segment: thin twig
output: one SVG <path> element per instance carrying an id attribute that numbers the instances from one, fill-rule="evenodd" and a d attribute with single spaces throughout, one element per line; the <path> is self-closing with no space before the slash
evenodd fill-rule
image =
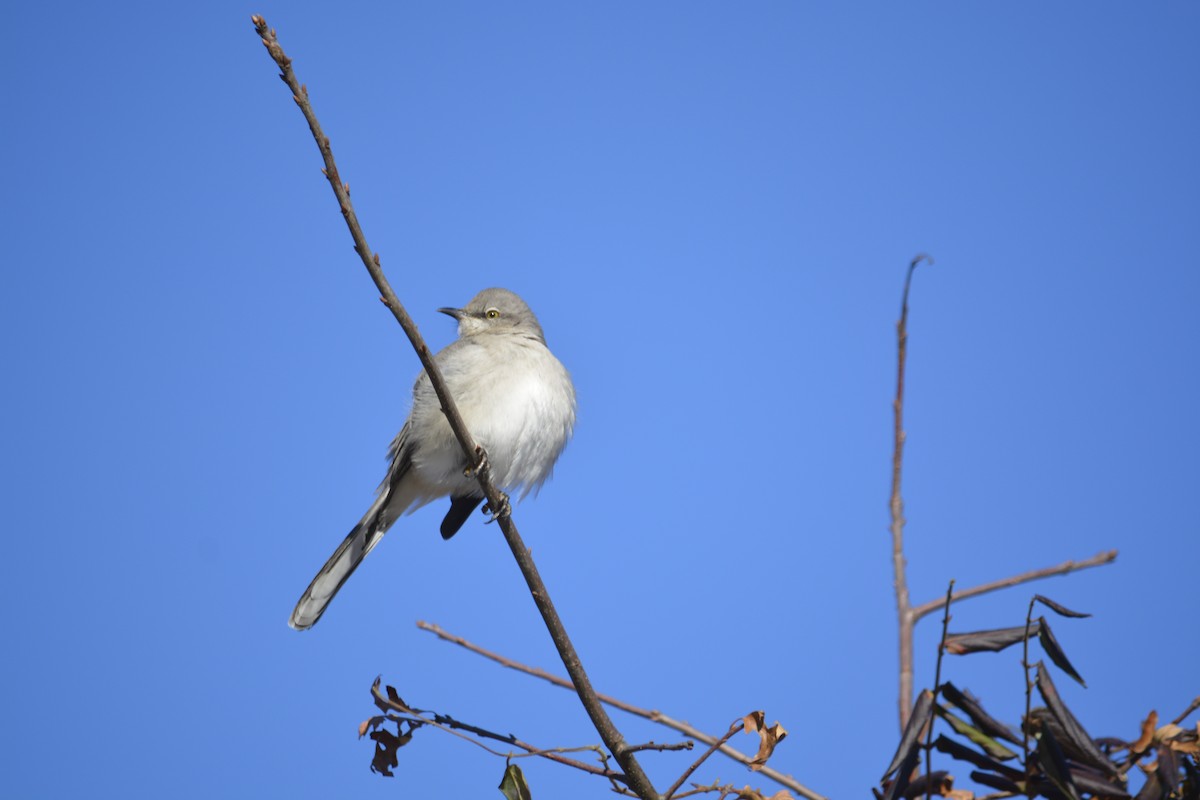
<path id="1" fill-rule="evenodd" d="M 893 568 L 899 632 L 899 712 L 900 730 L 904 730 L 911 712 L 913 677 L 913 655 L 912 650 L 914 618 L 912 612 L 906 575 L 906 562 L 903 549 L 903 529 L 905 524 L 901 486 L 904 447 L 906 436 L 903 426 L 903 408 L 907 346 L 908 299 L 913 272 L 923 260 L 933 264 L 933 259 L 925 254 L 918 254 L 910 263 L 906 277 L 902 299 L 901 315 L 897 325 L 898 349 L 897 389 L 893 404 L 894 418 L 894 446 L 890 506 Z"/>
<path id="2" fill-rule="evenodd" d="M 611 773 L 608 777 L 611 791 L 619 795 L 637 798 L 637 795 L 624 786 L 620 784 L 615 776 L 619 776 L 620 774 L 612 770 L 609 764 L 609 754 L 602 749 L 597 752 L 598 759 L 604 770 Z M 620 776 L 622 780 L 624 776 Z"/>
<path id="3" fill-rule="evenodd" d="M 372 693 L 378 705 L 385 706 L 393 712 L 384 717 L 397 722 L 403 720 L 433 727 L 465 740 L 496 756 L 505 758 L 540 757 L 612 780 L 623 780 L 625 776 L 605 767 L 598 767 L 560 755 L 564 753 L 588 751 L 602 753 L 599 745 L 588 745 L 570 748 L 537 748 L 511 734 L 500 734 L 456 719 L 448 715 L 411 708 L 396 702 L 378 690 L 378 681 L 372 686 Z M 502 742 L 523 749 L 526 753 L 499 752 L 460 732 L 466 731 L 479 737 Z"/>
<path id="4" fill-rule="evenodd" d="M 1033 787 L 1031 765 L 1029 759 L 1029 740 L 1031 704 L 1031 697 L 1034 684 L 1030 677 L 1030 667 L 1028 654 L 1030 630 L 1032 622 L 1032 615 L 1036 600 L 1036 596 L 1030 600 L 1027 614 L 1023 642 L 1023 652 L 1022 663 L 1025 682 L 1025 711 L 1022 723 L 1022 732 L 1023 760 L 1026 796 L 1033 800 L 1035 793 Z"/>
<path id="5" fill-rule="evenodd" d="M 1114 562 L 1118 554 L 1118 550 L 1108 550 L 1086 559 L 1078 561 L 1070 560 L 1055 566 L 1033 570 L 959 591 L 950 598 L 955 603 L 995 591 L 1041 579 L 1066 574 L 1088 568 L 1105 565 Z M 914 622 L 942 608 L 947 602 L 946 598 L 939 598 L 914 607 L 912 611 Z"/>
<path id="6" fill-rule="evenodd" d="M 588 745 L 571 748 L 537 748 L 510 734 L 500 734 L 462 722 L 446 715 L 436 714 L 432 719 L 414 713 L 398 711 L 381 717 L 395 722 L 406 721 L 435 728 L 464 740 L 495 756 L 509 759 L 531 757 L 540 757 L 593 774 L 611 779 L 624 779 L 621 773 L 598 767 L 560 755 L 569 752 L 597 751 L 600 745 Z M 524 753 L 498 751 L 463 733 L 459 730 L 467 731 L 479 737 L 503 742 L 522 749 Z"/>
<path id="7" fill-rule="evenodd" d="M 275 33 L 260 15 L 251 17 L 256 31 L 281 72 L 281 78 L 293 93 L 293 97 L 307 121 L 325 163 L 324 173 L 334 192 L 358 253 L 381 294 L 382 299 L 404 331 L 426 371 L 450 426 L 462 448 L 468 464 L 475 464 L 474 473 L 491 508 L 502 511 L 510 509 L 507 499 L 493 483 L 484 452 L 476 443 L 467 428 L 443 380 L 438 366 L 414 323 L 392 290 L 382 270 L 379 256 L 369 248 L 350 199 L 348 188 L 338 173 L 329 139 L 323 132 L 309 101 L 307 88 L 295 77 L 291 60 L 282 50 Z M 597 698 L 575 649 L 509 513 L 500 513 L 499 524 L 580 699 L 599 734 L 626 774 L 629 786 L 644 800 L 657 800 L 658 794 Z"/>
<path id="8" fill-rule="evenodd" d="M 672 744 L 660 744 L 652 741 L 642 744 L 629 746 L 629 752 L 650 751 L 656 751 L 660 752 L 690 750 L 694 749 L 694 742 L 690 740 Z"/>
<path id="9" fill-rule="evenodd" d="M 438 637 L 491 660 L 503 666 L 544 680 L 565 689 L 573 690 L 570 681 L 541 669 L 523 664 L 481 647 L 434 624 L 418 620 L 417 627 Z M 713 744 L 716 739 L 684 722 L 676 720 L 655 710 L 645 709 L 603 693 L 597 695 L 603 703 L 665 726 L 707 745 Z M 824 796 L 808 788 L 791 776 L 783 774 L 769 766 L 763 766 L 758 772 L 810 800 L 828 800 Z M 753 759 L 727 744 L 720 747 L 720 752 L 748 767 Z"/>
<path id="10" fill-rule="evenodd" d="M 673 795 L 684 783 L 704 762 L 736 733 L 745 727 L 743 720 L 739 719 L 734 722 L 720 739 L 714 741 L 706 751 L 700 755 L 668 789 L 663 796 L 663 800 L 670 800 Z"/>
<path id="11" fill-rule="evenodd" d="M 675 795 L 673 800 L 679 800 L 695 795 L 722 791 L 722 798 L 733 789 L 731 785 L 722 786 L 718 780 L 709 785 L 705 786 L 693 783 L 693 789 Z"/>
<path id="12" fill-rule="evenodd" d="M 951 618 L 949 613 L 955 580 L 951 579 L 948 585 L 942 629 L 936 660 L 934 691 L 934 700 L 935 704 L 940 695 L 942 687 L 940 677 L 946 640 L 948 633 L 948 624 Z M 931 714 L 926 733 L 925 754 L 926 770 L 925 768 L 926 784 L 925 799 L 930 800 L 932 792 L 931 767 L 932 737 L 936 716 Z"/>
<path id="13" fill-rule="evenodd" d="M 1193 700 L 1185 710 L 1174 719 L 1172 720 L 1171 724 L 1178 725 L 1200 706 L 1200 695 Z"/>
<path id="14" fill-rule="evenodd" d="M 674 796 L 674 800 L 680 800 L 702 794 L 706 794 L 714 792 L 722 792 L 717 800 L 724 800 L 728 797 L 737 797 L 738 791 L 731 785 L 716 787 L 699 787 L 681 793 Z"/>
<path id="15" fill-rule="evenodd" d="M 419 629 L 433 634 L 443 640 L 457 645 L 471 652 L 489 659 L 503 666 L 547 681 L 563 688 L 574 691 L 574 688 L 570 681 L 540 668 L 531 666 L 512 660 L 501 654 L 488 650 L 442 628 L 435 624 L 419 620 L 415 623 Z M 648 718 L 657 712 L 649 711 L 604 694 L 598 695 L 602 702 L 630 713 Z"/>

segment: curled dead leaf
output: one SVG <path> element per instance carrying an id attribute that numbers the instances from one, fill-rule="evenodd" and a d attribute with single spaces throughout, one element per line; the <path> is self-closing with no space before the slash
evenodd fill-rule
<path id="1" fill-rule="evenodd" d="M 367 734 L 368 731 L 374 730 L 387 722 L 389 718 L 384 715 L 377 715 L 367 719 L 359 725 L 358 734 L 360 739 Z"/>
<path id="2" fill-rule="evenodd" d="M 1175 752 L 1194 755 L 1200 754 L 1200 722 L 1195 731 L 1183 728 L 1176 724 L 1166 724 L 1154 732 L 1153 740 Z"/>
<path id="3" fill-rule="evenodd" d="M 744 730 L 747 733 L 757 732 L 760 737 L 760 743 L 758 751 L 755 756 L 748 764 L 750 769 L 756 771 L 763 767 L 771 756 L 777 744 L 787 736 L 787 732 L 778 721 L 769 727 L 765 725 L 765 713 L 760 710 L 749 713 L 743 718 Z"/>
<path id="4" fill-rule="evenodd" d="M 1147 717 L 1141 724 L 1141 733 L 1137 740 L 1130 745 L 1130 752 L 1135 753 L 1140 753 L 1146 751 L 1154 739 L 1154 735 L 1157 727 L 1158 715 L 1156 710 L 1152 710 Z"/>
<path id="5" fill-rule="evenodd" d="M 375 751 L 372 759 L 371 770 L 388 777 L 394 776 L 393 770 L 398 766 L 398 750 L 409 743 L 413 737 L 413 733 L 420 724 L 406 721 L 408 726 L 406 731 L 403 722 L 397 724 L 397 734 L 393 733 L 381 726 L 369 733 L 368 737 L 375 742 Z M 371 726 L 376 719 L 380 720 L 380 726 L 385 718 L 380 717 L 368 720 L 364 726 L 360 726 L 360 730 Z"/>
<path id="6" fill-rule="evenodd" d="M 386 689 L 387 697 L 394 707 L 402 711 L 409 712 L 413 711 L 409 707 L 398 694 L 397 690 L 393 686 L 389 685 L 385 687 Z"/>
<path id="7" fill-rule="evenodd" d="M 1058 614 L 1065 617 L 1084 618 L 1092 616 L 1088 613 L 1074 611 L 1065 607 L 1058 603 L 1040 594 L 1035 594 L 1033 599 L 1041 603 L 1050 608 Z"/>
<path id="8" fill-rule="evenodd" d="M 1171 723 L 1162 726 L 1155 731 L 1154 740 L 1160 742 L 1172 739 L 1181 734 L 1183 730 L 1179 725 Z"/>
<path id="9" fill-rule="evenodd" d="M 418 714 L 419 710 L 410 708 L 398 694 L 397 690 L 390 685 L 385 687 L 386 697 L 380 690 L 381 678 L 377 677 L 371 686 L 371 693 L 376 706 L 382 711 L 398 711 L 402 713 Z"/>

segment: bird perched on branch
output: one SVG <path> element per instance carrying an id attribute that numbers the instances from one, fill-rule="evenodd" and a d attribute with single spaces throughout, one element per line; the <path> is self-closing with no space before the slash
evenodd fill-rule
<path id="1" fill-rule="evenodd" d="M 495 287 L 478 293 L 464 308 L 439 308 L 457 320 L 459 338 L 434 357 L 468 429 L 485 452 L 495 485 L 505 492 L 521 492 L 521 498 L 538 489 L 549 477 L 574 428 L 576 402 L 574 388 L 568 372 L 547 347 L 541 326 L 525 302 L 512 291 Z M 399 516 L 447 495 L 452 502 L 440 528 L 444 540 L 454 535 L 484 498 L 467 458 L 450 428 L 427 374 L 422 370 L 414 386 L 411 413 L 389 449 L 390 466 L 373 504 L 313 579 L 292 612 L 288 625 L 301 631 L 314 625 L 339 589 Z"/>

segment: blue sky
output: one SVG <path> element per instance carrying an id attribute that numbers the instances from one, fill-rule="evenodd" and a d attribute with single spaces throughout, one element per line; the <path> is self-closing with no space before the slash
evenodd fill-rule
<path id="1" fill-rule="evenodd" d="M 1096 615 L 1054 627 L 1090 688 L 1058 685 L 1093 734 L 1131 737 L 1151 707 L 1169 719 L 1197 695 L 1195 634 L 1200 306 L 1199 8 L 1192 4 L 746 4 L 212 3 L 162 7 L 146 4 L 11 5 L 0 36 L 8 189 L 3 195 L 4 488 L 9 530 L 3 746 L 12 796 L 494 797 L 504 761 L 428 730 L 403 751 L 397 780 L 369 773 L 370 745 L 354 738 L 377 674 L 411 702 L 551 748 L 597 741 L 572 695 L 491 665 L 415 629 L 422 618 L 524 662 L 562 669 L 497 530 L 473 521 L 449 544 L 437 535 L 441 504 L 400 521 L 311 633 L 289 631 L 285 621 L 301 589 L 369 503 L 419 365 L 355 258 L 308 132 L 249 25 L 254 12 L 277 28 L 331 138 L 371 244 L 432 347 L 452 341 L 454 324 L 434 311 L 498 284 L 526 297 L 579 388 L 578 432 L 541 497 L 518 505 L 515 516 L 598 688 L 715 732 L 757 707 L 790 729 L 772 764 L 832 798 L 864 797 L 895 748 L 895 627 L 887 529 L 895 323 L 906 262 L 922 250 L 938 259 L 915 276 L 910 335 L 906 493 L 913 600 L 1116 547 L 1116 565 L 962 604 L 955 630 L 1017 625 L 1033 590 Z M 1012 723 L 1022 703 L 1018 658 L 1003 653 L 947 661 L 946 674 Z M 604 797 L 607 786 L 550 764 L 523 762 L 536 797 Z M 938 625 L 930 618 L 917 631 L 917 686 L 931 684 Z M 664 788 L 692 758 L 670 753 L 642 759 Z M 730 762 L 716 761 L 696 777 L 769 786 Z M 629 740 L 674 741 L 671 732 L 615 714 Z"/>

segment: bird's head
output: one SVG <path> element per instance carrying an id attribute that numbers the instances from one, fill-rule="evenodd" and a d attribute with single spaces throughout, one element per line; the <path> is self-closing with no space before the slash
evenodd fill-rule
<path id="1" fill-rule="evenodd" d="M 437 310 L 454 318 L 458 321 L 458 332 L 461 337 L 496 334 L 520 334 L 535 338 L 544 344 L 544 334 L 534 314 L 525 302 L 515 293 L 503 288 L 488 288 L 479 293 L 463 308 L 441 308 Z"/>

